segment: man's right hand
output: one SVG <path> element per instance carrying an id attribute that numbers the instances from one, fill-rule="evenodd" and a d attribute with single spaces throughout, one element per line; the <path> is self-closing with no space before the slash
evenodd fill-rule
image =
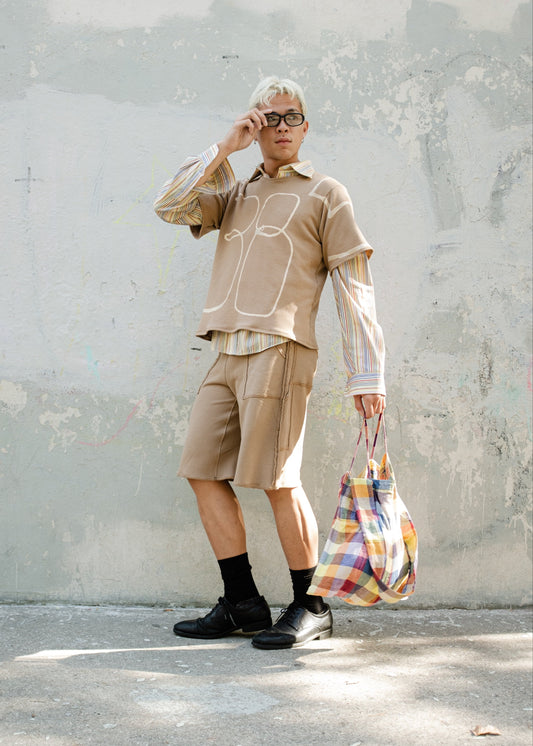
<path id="1" fill-rule="evenodd" d="M 217 155 L 205 169 L 204 173 L 198 179 L 193 188 L 199 187 L 207 181 L 225 159 L 226 159 L 234 152 L 247 148 L 254 140 L 257 134 L 263 127 L 267 125 L 265 114 L 270 113 L 271 109 L 260 110 L 255 108 L 238 117 L 223 139 L 217 143 L 218 149 Z"/>
<path id="2" fill-rule="evenodd" d="M 232 153 L 246 148 L 250 146 L 254 140 L 257 132 L 267 125 L 265 114 L 269 113 L 271 109 L 261 110 L 254 108 L 238 117 L 224 138 L 218 144 L 219 149 L 225 158 Z"/>

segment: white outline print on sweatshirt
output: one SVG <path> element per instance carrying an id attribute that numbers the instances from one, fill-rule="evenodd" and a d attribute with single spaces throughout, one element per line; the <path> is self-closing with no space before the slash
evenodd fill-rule
<path id="1" fill-rule="evenodd" d="M 223 301 L 215 306 L 203 309 L 205 313 L 211 313 L 218 310 L 228 302 L 236 281 L 234 309 L 243 316 L 255 316 L 266 318 L 275 312 L 286 282 L 294 253 L 294 245 L 286 230 L 300 204 L 300 197 L 292 192 L 280 192 L 268 196 L 258 215 L 257 212 L 242 232 L 236 227 L 224 236 L 224 240 L 230 242 L 236 238 L 240 238 L 240 254 L 234 278 Z M 269 313 L 248 312 L 238 306 L 239 291 L 250 255 L 258 239 L 265 238 L 269 241 L 277 236 L 283 236 L 286 240 L 287 262 L 276 298 Z M 261 218 L 272 199 L 281 199 L 284 210 L 287 214 L 287 205 L 293 200 L 293 207 L 288 213 L 286 220 L 281 226 L 261 224 Z M 253 227 L 254 234 L 249 243 L 246 253 L 244 255 L 244 234 Z M 264 252 L 263 256 L 268 262 L 271 257 L 271 249 L 268 253 Z M 255 199 L 259 207 L 259 199 L 254 194 L 243 199 Z M 258 280 L 257 272 L 252 279 L 255 284 Z"/>
<path id="2" fill-rule="evenodd" d="M 269 196 L 265 201 L 257 220 L 255 234 L 250 243 L 246 255 L 243 260 L 236 290 L 234 305 L 235 310 L 242 315 L 261 317 L 270 317 L 276 310 L 283 291 L 294 253 L 294 245 L 286 230 L 301 202 L 300 198 L 297 194 L 280 192 Z M 248 312 L 238 307 L 239 297 L 239 292 L 243 275 L 245 273 L 247 261 L 252 252 L 254 246 L 263 238 L 267 239 L 265 243 L 267 247 L 272 246 L 270 239 L 283 236 L 286 241 L 285 248 L 289 250 L 285 268 L 279 290 L 271 309 L 268 313 Z M 288 213 L 285 221 L 281 226 L 261 225 L 261 219 L 271 200 L 276 200 L 280 202 L 279 212 L 283 214 L 282 210 Z M 270 262 L 272 258 L 272 248 L 269 253 L 262 252 L 260 247 L 258 252 Z M 283 249 L 280 245 L 281 239 L 275 242 L 276 252 L 284 254 Z M 287 209 L 292 197 L 294 204 L 291 210 Z M 257 274 L 250 280 L 257 282 Z M 276 265 L 275 258 L 272 264 Z"/>
<path id="3" fill-rule="evenodd" d="M 233 279 L 228 288 L 226 296 L 219 304 L 209 307 L 204 308 L 204 313 L 210 313 L 220 309 L 226 304 L 230 296 L 238 275 L 240 277 L 238 270 L 243 258 L 244 246 L 244 235 L 256 221 L 259 209 L 259 198 L 254 195 L 242 197 L 243 202 L 247 200 L 255 200 L 256 204 L 256 208 L 253 216 L 242 232 L 237 229 L 235 229 L 224 235 L 224 240 L 229 243 L 235 238 L 240 237 L 240 249 L 239 258 L 236 264 L 236 270 Z"/>
<path id="4" fill-rule="evenodd" d="M 261 210 L 243 231 L 234 229 L 223 237 L 227 242 L 240 237 L 240 255 L 238 264 L 237 281 L 235 292 L 234 309 L 240 314 L 246 316 L 269 317 L 276 311 L 278 303 L 284 289 L 294 253 L 294 248 L 292 240 L 286 230 L 296 211 L 301 201 L 298 195 L 291 193 L 279 193 L 268 196 Z M 239 292 L 252 252 L 260 251 L 264 260 L 268 261 L 281 268 L 285 264 L 277 295 L 270 310 L 266 313 L 249 312 L 239 307 Z M 262 224 L 261 219 L 270 202 L 275 199 L 281 201 L 281 207 L 287 216 L 283 224 L 279 226 Z M 255 219 L 254 234 L 243 257 L 244 235 L 252 226 Z M 228 300 L 235 284 L 233 281 L 224 300 L 218 305 L 204 309 L 207 313 L 220 309 Z M 277 253 L 282 255 L 283 263 L 276 263 L 272 256 L 274 246 Z M 257 271 L 251 279 L 254 284 L 258 282 Z M 277 237 L 282 237 L 274 244 L 270 243 L 271 239 Z M 261 246 L 262 239 L 266 239 L 262 246 L 267 248 L 266 252 Z M 288 212 L 287 207 L 292 202 L 292 207 Z"/>

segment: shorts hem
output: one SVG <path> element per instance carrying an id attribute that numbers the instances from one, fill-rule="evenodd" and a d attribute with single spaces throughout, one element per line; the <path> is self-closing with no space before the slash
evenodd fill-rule
<path id="1" fill-rule="evenodd" d="M 189 479 L 208 481 L 220 482 L 227 481 L 233 481 L 234 476 L 226 476 L 228 477 L 220 476 L 216 476 L 194 475 L 178 470 L 177 476 L 182 478 Z"/>
<path id="2" fill-rule="evenodd" d="M 281 489 L 294 489 L 302 486 L 302 483 L 300 479 L 294 484 L 275 484 L 266 485 L 243 481 L 235 481 L 233 476 L 224 477 L 200 476 L 194 476 L 178 471 L 176 476 L 190 480 L 221 482 L 227 481 L 238 487 L 271 491 Z"/>

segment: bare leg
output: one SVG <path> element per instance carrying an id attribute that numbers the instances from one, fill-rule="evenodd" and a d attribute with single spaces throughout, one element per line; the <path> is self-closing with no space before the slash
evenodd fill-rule
<path id="1" fill-rule="evenodd" d="M 240 505 L 233 490 L 227 481 L 217 481 L 189 479 L 190 484 L 196 496 L 200 515 L 203 525 L 217 560 L 224 559 L 246 553 L 246 537 L 244 521 Z"/>
<path id="2" fill-rule="evenodd" d="M 238 558 L 246 553 L 246 538 L 243 518 L 240 506 L 235 494 L 227 481 L 213 481 L 188 479 L 196 495 L 201 519 L 217 560 L 225 560 L 230 563 L 237 584 L 241 591 L 252 585 L 253 589 L 244 599 L 228 598 L 226 591 L 226 579 L 222 566 L 225 562 L 219 562 L 224 582 L 224 594 L 210 612 L 203 617 L 176 622 L 173 629 L 177 636 L 199 639 L 214 639 L 228 636 L 240 628 L 245 632 L 255 632 L 271 627 L 272 623 L 271 613 L 267 603 L 263 597 L 259 597 L 250 572 L 247 558 Z M 244 564 L 244 573 L 235 572 L 234 560 L 242 560 L 237 570 Z"/>
<path id="3" fill-rule="evenodd" d="M 291 572 L 291 579 L 293 583 L 294 599 L 270 628 L 264 630 L 253 638 L 252 643 L 254 647 L 267 650 L 292 648 L 315 639 L 325 639 L 332 635 L 332 616 L 329 606 L 323 603 L 321 597 L 307 595 L 312 568 L 316 567 L 318 555 L 318 533 L 316 520 L 312 509 L 303 489 L 297 488 L 266 491 L 271 503 L 275 518 L 279 537 Z"/>
<path id="4" fill-rule="evenodd" d="M 316 519 L 308 499 L 302 487 L 265 490 L 271 504 L 281 544 L 290 569 L 295 570 L 309 569 L 315 566 L 318 560 L 318 529 Z"/>

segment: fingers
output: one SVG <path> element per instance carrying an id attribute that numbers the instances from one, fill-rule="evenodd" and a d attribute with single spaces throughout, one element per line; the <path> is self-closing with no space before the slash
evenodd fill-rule
<path id="1" fill-rule="evenodd" d="M 226 157 L 233 152 L 247 148 L 256 138 L 258 133 L 263 127 L 267 125 L 265 114 L 270 112 L 270 109 L 261 110 L 255 108 L 238 117 L 221 142 Z"/>
<path id="2" fill-rule="evenodd" d="M 354 401 L 356 409 L 361 416 L 367 419 L 370 419 L 376 415 L 384 413 L 386 406 L 386 401 L 385 396 L 378 394 L 367 394 L 363 395 L 358 395 L 354 396 Z"/>
<path id="3" fill-rule="evenodd" d="M 367 417 L 371 418 L 376 415 L 382 414 L 385 410 L 386 406 L 386 401 L 385 396 L 381 395 L 363 395 L 363 405 L 367 412 Z"/>
<path id="4" fill-rule="evenodd" d="M 267 125 L 266 115 L 272 112 L 271 108 L 262 109 L 254 108 L 236 118 L 231 127 L 219 144 L 222 148 L 225 157 L 236 151 L 244 149 L 250 146 L 257 137 L 258 132 Z"/>
<path id="5" fill-rule="evenodd" d="M 362 397 L 359 395 L 354 395 L 354 399 L 355 407 L 358 413 L 364 418 L 365 416 L 365 411 L 362 404 Z"/>
<path id="6" fill-rule="evenodd" d="M 267 122 L 265 114 L 270 112 L 270 109 L 265 110 L 261 110 L 254 108 L 237 118 L 235 122 L 236 125 L 240 125 L 245 127 L 253 134 L 258 131 L 267 126 Z"/>

